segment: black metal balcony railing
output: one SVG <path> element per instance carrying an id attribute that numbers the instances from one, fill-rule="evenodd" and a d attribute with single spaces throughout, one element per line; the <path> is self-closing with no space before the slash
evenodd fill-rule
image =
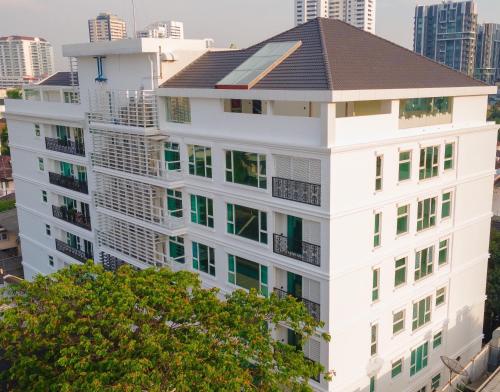
<path id="1" fill-rule="evenodd" d="M 287 297 L 288 296 L 292 296 L 303 303 L 309 312 L 315 319 L 319 321 L 320 319 L 320 304 L 314 302 L 310 300 L 303 298 L 298 298 L 294 296 L 286 291 L 275 287 L 274 290 L 275 294 L 281 299 L 283 299 Z"/>
<path id="2" fill-rule="evenodd" d="M 89 259 L 93 259 L 93 254 L 88 253 L 82 250 L 77 249 L 72 247 L 61 240 L 55 239 L 56 247 L 57 250 L 83 263 L 84 263 Z"/>
<path id="3" fill-rule="evenodd" d="M 317 245 L 303 241 L 295 241 L 285 236 L 278 234 L 273 234 L 273 249 L 274 253 L 286 256 L 319 267 L 321 263 L 321 249 L 320 245 Z"/>
<path id="4" fill-rule="evenodd" d="M 58 207 L 53 205 L 52 208 L 53 216 L 57 218 L 73 224 L 84 229 L 91 230 L 91 224 L 90 217 L 84 215 L 80 212 L 73 209 L 67 210 L 69 209 L 65 206 Z"/>
<path id="5" fill-rule="evenodd" d="M 60 174 L 52 172 L 49 172 L 49 183 L 56 185 L 75 191 L 88 194 L 88 185 L 86 181 L 81 181 L 71 176 L 64 176 Z"/>
<path id="6" fill-rule="evenodd" d="M 69 140 L 65 140 L 54 138 L 45 137 L 46 150 L 49 150 L 64 153 L 81 156 L 85 156 L 85 149 L 83 143 Z"/>
<path id="7" fill-rule="evenodd" d="M 273 177 L 272 188 L 272 193 L 273 197 L 289 200 L 316 206 L 321 206 L 321 185 L 278 177 Z"/>

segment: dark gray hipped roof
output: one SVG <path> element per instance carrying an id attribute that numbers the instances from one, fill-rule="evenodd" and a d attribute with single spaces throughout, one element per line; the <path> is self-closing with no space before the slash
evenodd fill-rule
<path id="1" fill-rule="evenodd" d="M 350 90 L 424 88 L 447 87 L 479 87 L 485 84 L 370 33 L 361 30 L 341 21 L 323 18 L 317 18 L 246 49 L 233 51 L 218 51 L 208 52 L 166 82 L 160 87 L 169 88 L 214 88 L 219 81 L 269 42 L 301 41 L 303 45 L 255 85 L 253 89 L 310 90 Z"/>
<path id="2" fill-rule="evenodd" d="M 70 72 L 58 72 L 41 81 L 38 85 L 45 86 L 58 86 L 69 87 L 73 86 L 72 82 L 72 78 L 74 78 L 74 85 L 78 85 L 78 74 Z"/>

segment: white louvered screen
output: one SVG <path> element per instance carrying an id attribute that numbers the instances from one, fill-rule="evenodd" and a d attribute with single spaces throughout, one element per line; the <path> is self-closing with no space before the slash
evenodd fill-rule
<path id="1" fill-rule="evenodd" d="M 320 223 L 318 222 L 314 222 L 306 220 L 304 220 L 302 225 L 303 229 L 303 241 L 311 243 L 316 245 L 320 245 Z"/>
<path id="2" fill-rule="evenodd" d="M 276 177 L 278 177 L 316 184 L 321 184 L 321 161 L 317 159 L 302 158 L 279 155 L 274 155 Z"/>
<path id="3" fill-rule="evenodd" d="M 304 277 L 302 279 L 302 297 L 311 301 L 319 304 L 320 302 L 320 283 Z"/>
<path id="4" fill-rule="evenodd" d="M 320 362 L 321 356 L 321 346 L 320 342 L 312 338 L 305 342 L 303 351 L 306 357 L 316 362 Z"/>

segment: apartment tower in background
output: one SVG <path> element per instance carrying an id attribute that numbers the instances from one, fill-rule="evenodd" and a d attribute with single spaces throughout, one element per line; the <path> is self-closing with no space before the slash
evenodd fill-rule
<path id="1" fill-rule="evenodd" d="M 375 30 L 376 4 L 376 0 L 295 0 L 295 21 L 296 25 L 309 21 L 317 17 L 327 17 L 344 21 L 356 27 L 374 34 Z"/>
<path id="2" fill-rule="evenodd" d="M 446 1 L 441 3 L 427 6 L 421 5 L 416 6 L 414 22 L 414 51 L 422 55 L 470 76 L 474 75 L 476 56 L 477 10 L 477 3 L 473 0 L 456 2 Z"/>
<path id="3" fill-rule="evenodd" d="M 184 39 L 184 27 L 182 22 L 174 21 L 161 21 L 163 22 L 158 22 L 148 25 L 144 29 L 137 32 L 137 38 L 167 38 Z"/>
<path id="4" fill-rule="evenodd" d="M 100 13 L 96 18 L 88 20 L 89 36 L 90 42 L 103 41 L 112 41 L 127 38 L 126 25 L 125 21 L 117 16 L 107 13 Z"/>
<path id="5" fill-rule="evenodd" d="M 476 54 L 475 77 L 485 82 L 485 83 L 493 85 L 500 82 L 500 24 L 490 23 L 486 23 L 478 26 L 476 50 Z"/>
<path id="6" fill-rule="evenodd" d="M 18 87 L 25 83 L 36 82 L 54 72 L 54 60 L 53 49 L 50 43 L 43 38 L 23 36 L 8 36 L 4 37 L 0 37 L 0 88 Z"/>

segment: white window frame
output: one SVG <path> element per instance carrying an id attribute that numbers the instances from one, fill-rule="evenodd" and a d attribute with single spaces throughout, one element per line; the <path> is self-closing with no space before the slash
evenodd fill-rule
<path id="1" fill-rule="evenodd" d="M 439 287 L 436 291 L 435 304 L 436 308 L 438 308 L 446 304 L 447 296 L 447 287 L 445 286 L 441 287 Z M 441 298 L 442 296 L 442 302 L 438 304 L 438 298 Z"/>
<path id="2" fill-rule="evenodd" d="M 393 311 L 392 316 L 393 314 L 392 325 L 392 335 L 395 336 L 401 333 L 405 330 L 406 324 L 406 310 L 404 309 L 398 309 L 400 310 Z M 397 324 L 401 324 L 402 322 L 402 328 L 397 331 L 395 331 L 395 327 Z M 398 314 L 402 314 L 401 318 L 396 319 L 396 315 L 400 315 Z"/>

